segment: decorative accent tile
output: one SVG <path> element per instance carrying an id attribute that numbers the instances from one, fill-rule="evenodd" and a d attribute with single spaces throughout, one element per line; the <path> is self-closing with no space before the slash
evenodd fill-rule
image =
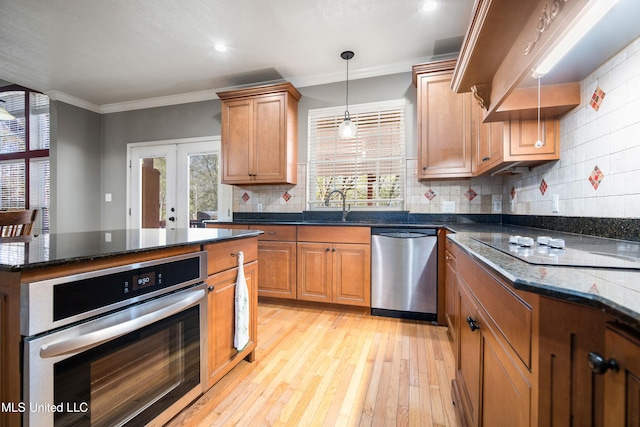
<path id="1" fill-rule="evenodd" d="M 592 108 L 596 111 L 598 111 L 605 96 L 606 95 L 604 91 L 599 87 L 597 87 L 594 92 L 591 99 L 590 104 Z"/>
<path id="2" fill-rule="evenodd" d="M 282 196 L 282 198 L 286 201 L 284 202 L 288 202 L 291 198 L 292 196 L 287 192 L 285 192 Z"/>
<path id="3" fill-rule="evenodd" d="M 247 203 L 250 198 L 250 197 L 246 192 L 241 196 L 243 197 L 241 197 L 244 202 Z"/>
<path id="4" fill-rule="evenodd" d="M 469 188 L 464 194 L 466 198 L 470 201 L 472 201 L 477 195 L 477 193 L 471 188 Z"/>
<path id="5" fill-rule="evenodd" d="M 514 199 L 515 199 L 516 194 L 516 190 L 514 186 L 512 186 L 510 193 L 512 201 Z"/>
<path id="6" fill-rule="evenodd" d="M 594 284 L 589 288 L 588 292 L 592 294 L 595 294 L 600 295 L 600 292 L 598 288 L 596 283 L 592 283 Z"/>
<path id="7" fill-rule="evenodd" d="M 604 177 L 604 173 L 599 169 L 597 165 L 596 165 L 588 178 L 592 186 L 593 186 L 594 190 L 597 190 L 600 184 Z"/>
<path id="8" fill-rule="evenodd" d="M 548 185 L 544 179 L 545 178 L 543 178 L 539 187 L 541 193 L 543 196 L 548 188 Z"/>
<path id="9" fill-rule="evenodd" d="M 436 194 L 432 189 L 429 189 L 424 195 L 429 201 L 433 200 L 437 195 Z"/>

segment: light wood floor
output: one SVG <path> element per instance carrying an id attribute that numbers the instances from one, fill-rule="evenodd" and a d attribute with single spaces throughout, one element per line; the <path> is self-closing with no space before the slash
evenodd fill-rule
<path id="1" fill-rule="evenodd" d="M 258 345 L 254 364 L 243 361 L 218 383 L 171 422 L 169 426 L 276 426 L 452 426 L 457 425 L 449 386 L 454 375 L 454 360 L 446 329 L 423 322 L 374 317 L 362 311 L 294 306 L 261 301 L 259 305 Z"/>

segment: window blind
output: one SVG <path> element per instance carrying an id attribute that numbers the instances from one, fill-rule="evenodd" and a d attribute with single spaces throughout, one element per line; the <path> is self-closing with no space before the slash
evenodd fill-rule
<path id="1" fill-rule="evenodd" d="M 357 126 L 357 132 L 354 138 L 342 139 L 338 136 L 338 127 L 344 118 L 344 107 L 310 110 L 308 118 L 308 201 L 310 209 L 323 208 L 326 194 L 335 189 L 342 190 L 352 208 L 365 209 L 395 208 L 402 209 L 404 205 L 405 181 L 405 100 L 394 100 L 390 101 L 355 105 L 349 107 L 350 116 Z M 332 206 L 342 201 L 332 199 Z"/>

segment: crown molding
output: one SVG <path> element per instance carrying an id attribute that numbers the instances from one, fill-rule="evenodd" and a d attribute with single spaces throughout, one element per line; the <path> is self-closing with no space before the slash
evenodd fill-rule
<path id="1" fill-rule="evenodd" d="M 45 93 L 50 99 L 55 101 L 59 101 L 87 110 L 97 113 L 101 113 L 101 106 L 79 98 L 73 96 L 56 90 L 45 92 Z"/>
<path id="2" fill-rule="evenodd" d="M 51 99 L 64 102 L 82 108 L 102 114 L 106 114 L 189 103 L 219 99 L 216 93 L 225 90 L 238 89 L 239 87 L 213 89 L 145 99 L 115 103 L 98 105 L 64 93 L 59 91 L 51 91 L 46 93 Z M 416 64 L 447 59 L 456 59 L 458 54 L 450 54 L 416 58 L 397 63 L 375 67 L 363 68 L 350 71 L 350 81 L 412 71 L 412 66 Z M 302 77 L 287 76 L 283 79 L 290 82 L 297 88 L 340 82 L 344 81 L 344 72 Z M 263 82 L 259 84 L 266 84 L 272 82 Z M 253 84 L 242 87 L 256 86 Z"/>

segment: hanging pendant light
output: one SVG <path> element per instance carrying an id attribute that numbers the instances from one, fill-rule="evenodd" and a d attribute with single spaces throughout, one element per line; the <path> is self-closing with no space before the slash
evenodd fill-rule
<path id="1" fill-rule="evenodd" d="M 345 51 L 341 53 L 341 58 L 347 61 L 347 68 L 346 91 L 346 107 L 344 119 L 340 125 L 338 131 L 339 136 L 344 139 L 349 138 L 355 137 L 357 131 L 357 127 L 355 123 L 351 120 L 350 115 L 348 109 L 348 92 L 349 86 L 348 61 L 354 57 L 354 51 Z"/>
<path id="2" fill-rule="evenodd" d="M 6 121 L 15 120 L 15 117 L 10 113 L 1 105 L 0 106 L 0 121 Z M 4 100 L 0 100 L 0 101 L 4 103 L 5 102 Z"/>

